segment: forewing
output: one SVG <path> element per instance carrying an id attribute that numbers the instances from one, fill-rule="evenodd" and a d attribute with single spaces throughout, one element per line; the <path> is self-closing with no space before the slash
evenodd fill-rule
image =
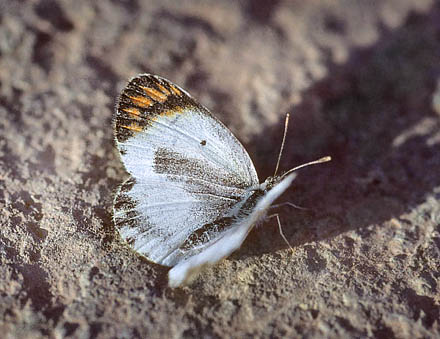
<path id="1" fill-rule="evenodd" d="M 131 177 L 127 182 L 122 185 L 115 199 L 114 212 L 115 223 L 121 235 L 133 248 L 153 261 L 165 265 L 174 266 L 183 256 L 181 247 L 185 240 L 211 224 L 215 234 L 217 220 L 222 220 L 245 193 L 247 188 L 258 184 L 258 178 L 254 167 L 245 149 L 226 127 L 182 89 L 165 79 L 151 75 L 140 75 L 130 81 L 120 96 L 114 122 L 116 142 L 123 162 Z"/>

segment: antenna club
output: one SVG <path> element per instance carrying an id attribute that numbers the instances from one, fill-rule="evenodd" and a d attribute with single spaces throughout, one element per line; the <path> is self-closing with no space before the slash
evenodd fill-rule
<path id="1" fill-rule="evenodd" d="M 306 163 L 293 168 L 289 170 L 282 175 L 282 178 L 289 174 L 290 173 L 295 171 L 301 168 L 306 167 L 312 165 L 319 164 L 325 162 L 327 162 L 331 160 L 331 158 L 330 156 L 326 156 L 317 160 Z"/>
<path id="2" fill-rule="evenodd" d="M 323 157 L 317 160 L 317 162 L 321 163 L 330 161 L 332 160 L 331 156 L 327 156 Z"/>

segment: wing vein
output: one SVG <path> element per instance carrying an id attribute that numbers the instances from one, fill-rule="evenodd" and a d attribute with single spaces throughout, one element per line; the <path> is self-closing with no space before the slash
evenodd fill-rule
<path id="1" fill-rule="evenodd" d="M 235 199 L 226 197 L 219 195 L 214 194 L 197 192 L 198 193 L 193 193 L 191 194 L 198 195 L 212 197 L 224 200 L 229 201 L 237 202 L 238 199 Z"/>

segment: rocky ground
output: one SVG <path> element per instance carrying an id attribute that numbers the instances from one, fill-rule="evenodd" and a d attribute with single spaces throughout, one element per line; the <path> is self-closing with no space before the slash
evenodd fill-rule
<path id="1" fill-rule="evenodd" d="M 329 337 L 428 338 L 440 335 L 440 4 L 430 0 L 334 1 L 114 1 L 0 1 L 0 332 L 8 338 L 211 337 Z M 282 165 L 284 169 L 329 154 L 334 161 L 302 171 L 291 189 L 280 199 L 310 208 L 308 212 L 284 207 L 279 210 L 285 234 L 294 247 L 293 254 L 285 245 L 273 220 L 254 230 L 238 252 L 202 274 L 191 286 L 173 290 L 167 288 L 167 269 L 144 260 L 124 245 L 116 235 L 111 216 L 113 193 L 126 175 L 114 149 L 111 120 L 117 95 L 130 77 L 142 72 L 156 73 L 180 84 L 214 112 L 244 142 L 262 179 L 273 172 L 280 143 L 285 112 L 293 113 Z"/>

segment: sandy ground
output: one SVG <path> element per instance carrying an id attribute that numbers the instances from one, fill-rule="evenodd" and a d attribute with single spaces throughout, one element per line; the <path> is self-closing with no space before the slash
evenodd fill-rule
<path id="1" fill-rule="evenodd" d="M 143 337 L 154 338 L 203 337 L 212 338 L 279 337 L 337 338 L 346 337 L 411 338 L 440 337 L 440 5 L 431 0 L 335 1 L 83 1 L 0 1 L 0 333 L 7 338 L 71 337 L 78 338 Z M 302 171 L 290 190 L 280 198 L 311 209 L 307 212 L 284 207 L 279 209 L 285 234 L 294 247 L 294 254 L 285 245 L 273 220 L 254 230 L 238 252 L 202 274 L 191 286 L 174 290 L 167 288 L 167 269 L 144 260 L 124 245 L 117 236 L 111 218 L 113 191 L 127 177 L 114 149 L 111 122 L 116 97 L 129 78 L 144 71 L 165 76 L 188 90 L 223 121 L 244 142 L 262 179 L 273 172 L 280 143 L 285 112 L 293 113 L 282 169 L 331 154 L 333 162 Z"/>

